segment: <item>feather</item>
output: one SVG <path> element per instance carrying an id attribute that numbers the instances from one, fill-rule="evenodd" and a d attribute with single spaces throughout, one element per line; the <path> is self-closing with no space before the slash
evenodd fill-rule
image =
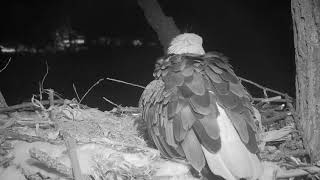
<path id="1" fill-rule="evenodd" d="M 182 70 L 182 75 L 186 77 L 191 76 L 193 74 L 194 70 L 195 69 L 191 66 L 188 66 L 188 67 Z"/>
<path id="2" fill-rule="evenodd" d="M 215 83 L 221 83 L 222 81 L 221 77 L 217 74 L 213 72 L 213 71 L 208 68 L 205 68 L 205 71 L 208 76 L 209 76 L 210 80 L 214 82 Z"/>
<path id="3" fill-rule="evenodd" d="M 185 137 L 188 131 L 183 128 L 183 123 L 181 117 L 181 113 L 179 113 L 175 115 L 173 119 L 173 128 L 174 136 L 176 141 L 181 142 Z"/>
<path id="4" fill-rule="evenodd" d="M 172 118 L 178 111 L 178 100 L 174 101 L 172 101 L 168 103 L 167 110 L 168 118 Z"/>
<path id="5" fill-rule="evenodd" d="M 149 135 L 151 136 L 153 141 L 160 152 L 163 156 L 169 158 L 170 156 L 166 151 L 165 149 L 158 139 L 158 138 L 153 132 L 149 131 Z"/>
<path id="6" fill-rule="evenodd" d="M 178 145 L 176 149 L 177 152 L 180 156 L 181 157 L 185 158 L 185 154 L 183 150 L 183 149 L 179 143 L 179 147 Z"/>
<path id="7" fill-rule="evenodd" d="M 248 143 L 249 141 L 249 136 L 247 126 L 247 124 L 243 117 L 240 113 L 236 113 L 231 111 L 226 111 L 228 116 L 230 119 L 232 123 L 236 129 L 240 137 L 244 143 Z"/>
<path id="8" fill-rule="evenodd" d="M 214 65 L 210 63 L 208 65 L 215 73 L 220 74 L 223 72 L 221 69 Z"/>
<path id="9" fill-rule="evenodd" d="M 161 76 L 159 75 L 163 74 L 161 72 L 163 71 L 156 71 L 158 72 L 154 73 L 154 76 L 159 77 Z"/>
<path id="10" fill-rule="evenodd" d="M 196 134 L 200 142 L 209 152 L 214 153 L 218 152 L 220 150 L 221 146 L 221 141 L 220 137 L 216 138 L 217 139 L 212 139 L 208 134 L 203 125 L 203 124 L 198 121 L 196 121 L 193 126 L 194 131 Z"/>
<path id="11" fill-rule="evenodd" d="M 253 127 L 247 126 L 249 136 L 249 140 L 247 144 L 245 144 L 247 148 L 251 153 L 256 154 L 259 152 L 259 148 L 258 148 L 255 134 L 256 134 L 254 130 L 251 128 Z"/>
<path id="12" fill-rule="evenodd" d="M 240 83 L 235 83 L 229 82 L 229 87 L 231 92 L 240 97 L 242 97 L 246 95 L 247 95 L 247 93 L 244 88 Z"/>
<path id="13" fill-rule="evenodd" d="M 158 104 L 154 106 L 155 110 L 154 108 L 154 114 L 152 118 L 153 118 L 152 121 L 153 119 L 152 124 L 153 125 L 154 125 L 158 123 L 159 119 L 159 114 L 157 114 L 161 111 L 159 111 L 161 107 L 162 106 L 159 106 Z"/>
<path id="14" fill-rule="evenodd" d="M 189 98 L 194 95 L 194 94 L 191 89 L 184 84 L 184 85 L 178 88 L 179 93 L 180 93 L 183 98 Z"/>
<path id="15" fill-rule="evenodd" d="M 170 62 L 172 63 L 170 67 L 172 70 L 173 71 L 177 72 L 182 70 L 182 68 L 183 70 L 186 64 L 181 60 L 182 57 L 177 55 L 175 56 L 174 56 L 170 58 Z"/>
<path id="16" fill-rule="evenodd" d="M 226 65 L 228 65 L 229 60 L 228 57 L 224 56 L 224 54 L 219 52 L 213 51 L 211 52 L 207 52 L 204 56 L 205 59 L 212 61 L 212 60 L 217 61 L 218 59 L 220 63 L 221 62 Z"/>
<path id="17" fill-rule="evenodd" d="M 174 148 L 174 147 L 171 146 L 167 144 L 167 143 L 164 136 L 157 136 L 158 139 L 161 145 L 168 156 L 169 157 L 173 158 L 177 158 L 181 157 L 179 155 Z"/>
<path id="18" fill-rule="evenodd" d="M 167 113 L 168 106 L 164 106 L 162 109 L 162 111 L 160 115 L 161 117 L 161 125 L 160 123 L 161 127 L 164 127 L 168 120 L 168 111 Z"/>
<path id="19" fill-rule="evenodd" d="M 191 129 L 190 129 L 187 134 L 182 143 L 181 144 L 182 147 L 188 161 L 189 161 L 193 168 L 194 168 L 198 171 L 201 171 L 204 166 L 206 161 L 205 160 L 204 155 L 201 148 L 201 145 L 198 140 L 193 130 Z"/>
<path id="20" fill-rule="evenodd" d="M 182 125 L 184 129 L 185 130 L 189 130 L 189 128 L 191 128 L 193 124 L 196 120 L 196 118 L 193 113 L 189 105 L 187 105 L 181 109 L 180 114 L 181 112 L 181 117 Z"/>
<path id="21" fill-rule="evenodd" d="M 160 71 L 161 73 L 162 78 L 163 77 L 167 75 L 169 71 L 170 70 L 167 69 Z"/>
<path id="22" fill-rule="evenodd" d="M 193 73 L 193 78 L 191 82 L 187 82 L 185 83 L 186 85 L 194 94 L 198 95 L 202 95 L 206 92 L 205 91 L 203 79 L 200 73 L 195 73 L 197 72 Z"/>
<path id="23" fill-rule="evenodd" d="M 153 132 L 153 134 L 157 135 L 155 136 L 160 136 L 160 134 L 159 130 L 157 126 L 153 126 L 152 128 Z"/>
<path id="24" fill-rule="evenodd" d="M 169 145 L 175 148 L 177 148 L 177 145 L 174 139 L 173 131 L 173 127 L 172 120 L 171 120 L 167 122 L 165 126 L 165 129 L 166 141 L 168 144 Z"/>
<path id="25" fill-rule="evenodd" d="M 209 78 L 210 77 L 208 77 L 205 75 L 203 75 L 204 79 L 203 78 L 204 81 L 205 89 L 209 91 L 212 89 L 212 83 Z"/>
<path id="26" fill-rule="evenodd" d="M 165 88 L 166 90 L 170 90 L 175 87 L 178 86 L 182 85 L 184 81 L 184 76 L 180 73 L 169 72 L 166 76 L 163 77 L 163 81 L 165 82 Z"/>
<path id="27" fill-rule="evenodd" d="M 224 95 L 222 95 L 218 94 L 218 98 L 219 102 L 221 102 L 223 106 L 229 109 L 232 109 L 236 107 L 240 102 L 240 98 L 237 96 L 231 93 L 230 94 Z"/>
<path id="28" fill-rule="evenodd" d="M 225 71 L 222 73 L 221 74 L 221 78 L 226 81 L 229 82 L 235 83 L 235 84 L 239 82 L 238 78 L 233 74 L 231 72 Z"/>
<path id="29" fill-rule="evenodd" d="M 145 89 L 139 102 L 139 106 L 143 107 L 142 116 L 146 122 L 150 136 L 163 156 L 169 158 L 186 158 L 193 168 L 199 171 L 203 170 L 207 162 L 211 171 L 220 175 L 227 179 L 247 178 L 256 177 L 259 173 L 259 158 L 254 154 L 258 152 L 257 142 L 255 138 L 256 128 L 252 116 L 252 106 L 250 102 L 250 96 L 233 71 L 231 66 L 227 61 L 226 57 L 218 53 L 209 53 L 204 55 L 190 54 L 183 54 L 169 55 L 161 60 L 157 61 L 156 68 L 154 73 L 157 80 L 150 83 Z"/>
<path id="30" fill-rule="evenodd" d="M 200 114 L 207 115 L 211 112 L 210 105 L 210 98 L 209 93 L 207 90 L 204 95 L 201 96 L 197 95 L 193 95 L 190 99 L 190 104 L 191 104 L 194 111 Z"/>
<path id="31" fill-rule="evenodd" d="M 220 113 L 217 119 L 220 129 L 221 146 L 221 150 L 215 154 L 210 153 L 205 147 L 202 148 L 206 157 L 209 166 L 212 172 L 225 178 L 226 179 L 232 179 L 234 180 L 242 178 L 247 179 L 258 179 L 257 175 L 262 173 L 261 165 L 256 155 L 249 152 L 240 138 L 238 134 L 227 115 L 224 109 L 220 106 L 217 107 Z"/>
<path id="32" fill-rule="evenodd" d="M 216 89 L 217 94 L 224 95 L 228 94 L 230 92 L 229 89 L 229 83 L 228 83 L 224 81 L 220 82 L 222 83 L 213 83 L 214 89 Z"/>
<path id="33" fill-rule="evenodd" d="M 216 112 L 212 112 L 212 113 L 206 116 L 205 116 L 201 119 L 199 119 L 199 121 L 204 128 L 209 137 L 216 140 L 217 139 L 219 138 L 219 134 L 220 132 L 219 127 L 217 123 L 217 114 Z M 212 107 L 216 106 L 214 105 L 210 106 Z M 212 109 L 214 109 L 213 107 Z"/>
<path id="34" fill-rule="evenodd" d="M 229 60 L 220 58 L 214 58 L 213 60 L 215 65 L 226 71 L 231 71 L 231 65 L 226 62 Z"/>

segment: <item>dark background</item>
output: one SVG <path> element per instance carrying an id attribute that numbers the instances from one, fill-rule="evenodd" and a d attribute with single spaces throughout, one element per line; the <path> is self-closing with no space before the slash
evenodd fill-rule
<path id="1" fill-rule="evenodd" d="M 146 86 L 153 78 L 152 74 L 155 60 L 163 55 L 161 46 L 156 35 L 147 22 L 142 11 L 135 0 L 77 0 L 33 1 L 13 0 L 6 2 L 1 2 L 0 8 L 1 22 L 0 44 L 6 44 L 23 43 L 32 46 L 43 46 L 50 41 L 54 30 L 66 23 L 70 24 L 74 29 L 84 34 L 87 39 L 94 39 L 102 36 L 137 39 L 156 42 L 157 46 L 147 46 L 135 47 L 131 46 L 111 47 L 91 47 L 86 51 L 82 51 L 78 53 L 64 53 L 33 55 L 27 54 L 11 55 L 12 59 L 7 69 L 0 73 L 0 89 L 10 106 L 30 99 L 31 95 L 38 93 L 39 84 L 46 71 L 46 60 L 49 65 L 49 73 L 44 84 L 45 88 L 52 88 L 69 100 L 75 96 L 72 86 L 74 82 L 81 97 L 88 88 L 100 78 L 111 77 Z M 290 1 L 279 1 L 275 0 L 261 1 L 252 0 L 242 1 L 237 0 L 219 1 L 206 1 L 158 0 L 166 14 L 172 17 L 182 32 L 193 32 L 202 36 L 204 40 L 204 47 L 206 51 L 214 50 L 222 52 L 231 58 L 231 63 L 238 75 L 273 89 L 287 93 L 294 97 L 294 77 L 295 73 L 293 37 L 290 9 Z M 90 92 L 82 103 L 102 109 L 109 109 L 113 106 L 102 100 L 103 96 L 123 106 L 136 106 L 143 89 L 107 81 L 103 81 Z M 263 96 L 260 90 L 248 86 L 250 92 L 255 96 Z M 8 56 L 1 53 L 0 62 L 0 67 L 4 66 Z"/>

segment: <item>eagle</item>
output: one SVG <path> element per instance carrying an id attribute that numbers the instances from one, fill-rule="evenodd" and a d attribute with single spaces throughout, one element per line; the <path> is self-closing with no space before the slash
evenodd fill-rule
<path id="1" fill-rule="evenodd" d="M 263 172 L 263 166 L 258 155 L 259 150 L 257 144 L 256 138 L 257 128 L 254 119 L 254 108 L 251 102 L 251 96 L 241 83 L 228 61 L 228 58 L 222 54 L 217 52 L 205 52 L 202 46 L 202 38 L 196 34 L 190 33 L 187 33 L 176 36 L 172 41 L 167 51 L 167 55 L 161 58 L 156 62 L 154 74 L 155 79 L 146 87 L 140 98 L 139 105 L 142 109 L 142 116 L 147 127 L 148 133 L 163 157 L 170 159 L 185 160 L 202 176 L 207 168 L 210 173 L 228 180 L 249 179 L 254 180 L 259 179 Z"/>

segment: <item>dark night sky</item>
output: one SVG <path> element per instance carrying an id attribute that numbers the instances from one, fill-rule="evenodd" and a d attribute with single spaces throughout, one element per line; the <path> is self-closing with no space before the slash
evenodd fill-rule
<path id="1" fill-rule="evenodd" d="M 274 89 L 294 95 L 294 51 L 290 7 L 290 1 L 280 1 L 276 0 L 260 1 L 253 0 L 241 1 L 237 0 L 219 1 L 206 1 L 158 0 L 166 14 L 173 17 L 180 30 L 184 32 L 193 32 L 202 36 L 204 40 L 204 46 L 207 51 L 214 50 L 219 51 L 229 56 L 237 74 L 251 80 Z M 28 44 L 44 44 L 51 38 L 50 34 L 58 27 L 67 22 L 75 29 L 83 33 L 90 38 L 96 38 L 102 35 L 113 37 L 140 38 L 157 42 L 157 36 L 148 24 L 135 0 L 102 0 L 98 1 L 86 0 L 24 1 L 12 0 L 0 5 L 1 24 L 0 43 L 7 43 L 22 42 Z M 74 78 L 69 81 L 83 83 L 84 89 L 105 71 L 120 79 L 145 85 L 152 80 L 153 63 L 157 57 L 161 56 L 161 49 L 160 45 L 149 51 L 142 49 L 118 50 L 109 50 L 99 58 L 97 54 L 87 53 L 81 56 L 90 57 L 101 60 L 80 62 L 76 66 L 85 66 L 90 69 L 87 76 L 92 75 L 91 81 Z M 10 82 L 19 79 L 18 75 L 13 76 L 14 67 L 20 67 L 29 62 L 21 60 L 17 57 L 12 59 L 17 63 L 9 66 L 7 70 L 0 75 L 0 80 L 4 80 L 9 84 L 1 84 L 3 93 L 8 95 L 9 99 L 14 99 L 9 92 L 22 93 L 18 91 L 12 91 L 15 87 Z M 114 100 L 124 105 L 134 105 L 141 92 L 135 92 L 131 100 Z M 62 86 L 71 85 L 61 79 L 56 75 L 55 81 L 60 81 Z M 104 68 L 99 69 L 99 65 L 106 64 L 103 58 L 112 57 Z M 57 63 L 57 57 L 44 57 L 49 61 Z M 64 92 L 62 93 L 73 97 L 72 93 Z M 45 71 L 42 63 L 40 72 Z M 74 69 L 75 72 L 84 73 L 80 70 Z M 52 66 L 53 71 L 59 66 Z M 121 91 L 127 91 L 128 87 L 120 86 L 127 89 Z M 51 82 L 51 86 L 58 86 Z"/>

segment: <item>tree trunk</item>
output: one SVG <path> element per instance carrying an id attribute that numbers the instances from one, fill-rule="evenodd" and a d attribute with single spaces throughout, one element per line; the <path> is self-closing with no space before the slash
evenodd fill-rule
<path id="1" fill-rule="evenodd" d="M 175 24 L 172 18 L 170 17 L 165 16 L 160 6 L 156 0 L 138 0 L 138 4 L 142 9 L 147 20 L 150 25 L 154 30 L 157 34 L 162 45 L 164 49 L 165 54 L 166 53 L 172 38 L 173 38 L 181 33 Z"/>
<path id="2" fill-rule="evenodd" d="M 300 120 L 300 124 L 303 130 L 303 136 L 306 147 L 311 156 L 311 160 L 314 162 L 320 160 L 320 41 L 320 0 L 291 0 L 291 8 L 293 20 L 295 50 L 296 72 L 296 109 Z"/>
<path id="3" fill-rule="evenodd" d="M 6 103 L 5 99 L 2 94 L 0 90 L 0 108 L 7 107 L 8 107 L 7 103 Z"/>

